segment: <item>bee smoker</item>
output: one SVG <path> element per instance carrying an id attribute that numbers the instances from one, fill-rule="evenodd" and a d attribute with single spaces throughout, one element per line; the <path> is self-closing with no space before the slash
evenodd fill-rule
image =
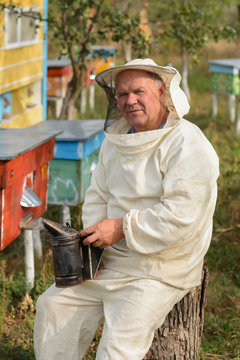
<path id="1" fill-rule="evenodd" d="M 51 239 L 51 245 L 53 256 L 55 279 L 56 287 L 67 287 L 79 284 L 84 280 L 93 279 L 100 264 L 103 250 L 92 246 L 83 244 L 84 237 L 80 237 L 79 232 L 76 230 L 67 226 L 62 225 L 47 219 L 43 219 L 43 224 L 46 230 L 50 233 Z"/>

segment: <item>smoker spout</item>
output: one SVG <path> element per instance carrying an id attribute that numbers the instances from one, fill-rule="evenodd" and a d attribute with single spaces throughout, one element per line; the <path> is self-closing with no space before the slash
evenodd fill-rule
<path id="1" fill-rule="evenodd" d="M 79 232 L 76 230 L 72 228 L 67 227 L 55 222 L 48 219 L 44 219 L 43 217 L 42 222 L 46 230 L 54 237 L 67 237 L 71 236 L 71 237 L 75 235 L 75 236 L 79 235 Z"/>

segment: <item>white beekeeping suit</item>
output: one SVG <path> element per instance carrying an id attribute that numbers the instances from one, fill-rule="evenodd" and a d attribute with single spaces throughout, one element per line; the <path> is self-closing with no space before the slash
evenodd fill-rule
<path id="1" fill-rule="evenodd" d="M 136 59 L 122 66 L 111 68 L 97 75 L 96 80 L 106 91 L 109 102 L 105 127 L 106 138 L 101 148 L 99 162 L 93 174 L 91 184 L 86 194 L 82 212 L 84 228 L 94 225 L 106 219 L 123 219 L 123 238 L 104 249 L 102 260 L 104 267 L 94 279 L 73 287 L 61 289 L 53 285 L 38 298 L 35 324 L 34 345 L 36 360 L 81 360 L 92 341 L 99 324 L 104 323 L 103 330 L 96 357 L 97 360 L 141 360 L 151 345 L 155 330 L 161 326 L 166 316 L 172 308 L 190 289 L 200 284 L 203 261 L 211 240 L 213 215 L 217 196 L 218 158 L 212 146 L 198 127 L 182 117 L 188 113 L 189 105 L 186 96 L 179 86 L 181 77 L 175 68 L 158 66 L 150 59 Z M 115 78 L 120 72 L 129 69 L 142 70 L 159 75 L 165 84 L 166 90 L 165 104 L 169 116 L 160 129 L 133 133 L 127 120 L 121 117 L 116 99 Z"/>
<path id="2" fill-rule="evenodd" d="M 103 260 L 105 268 L 136 276 L 150 277 L 183 289 L 199 285 L 204 256 L 209 246 L 212 233 L 212 220 L 217 196 L 218 158 L 212 146 L 197 126 L 182 118 L 190 110 L 187 98 L 179 86 L 181 77 L 175 68 L 168 67 L 157 67 L 155 71 L 159 73 L 166 85 L 166 94 L 165 103 L 169 111 L 168 119 L 163 129 L 129 134 L 130 124 L 123 118 L 117 120 L 105 130 L 106 138 L 101 149 L 99 163 L 93 176 L 92 183 L 86 194 L 83 210 L 83 220 L 84 228 L 107 218 L 119 218 L 123 217 L 125 238 L 104 250 Z M 144 61 L 149 64 L 149 59 L 141 61 L 135 59 L 129 63 L 128 68 L 140 69 L 150 71 L 152 66 L 145 66 Z M 124 66 L 114 68 L 115 74 L 111 69 L 101 73 L 101 79 L 108 83 L 113 76 L 123 70 Z M 136 66 L 137 60 L 140 65 Z"/>

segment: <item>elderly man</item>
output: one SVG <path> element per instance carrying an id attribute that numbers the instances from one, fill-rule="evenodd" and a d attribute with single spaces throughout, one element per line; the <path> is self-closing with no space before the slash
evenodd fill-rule
<path id="1" fill-rule="evenodd" d="M 212 221 L 217 195 L 218 159 L 214 150 L 199 128 L 183 118 L 189 109 L 187 98 L 179 86 L 181 77 L 175 68 L 159 66 L 150 59 L 136 59 L 124 65 L 105 70 L 97 76 L 96 81 L 106 91 L 109 101 L 109 106 L 105 129 L 106 138 L 101 148 L 98 166 L 93 175 L 91 184 L 86 194 L 82 216 L 84 229 L 80 234 L 87 237 L 83 242 L 103 249 L 103 268 L 94 280 L 90 280 L 71 288 L 59 289 L 53 285 L 38 299 L 35 326 L 35 352 L 37 360 L 80 360 L 90 345 L 98 325 L 104 323 L 103 330 L 97 353 L 97 360 L 141 360 L 151 345 L 155 328 L 160 327 L 169 311 L 189 290 L 200 284 L 203 259 L 210 243 L 212 230 Z"/>

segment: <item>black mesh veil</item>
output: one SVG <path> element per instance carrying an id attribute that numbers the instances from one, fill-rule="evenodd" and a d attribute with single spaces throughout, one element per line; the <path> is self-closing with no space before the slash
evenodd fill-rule
<path id="1" fill-rule="evenodd" d="M 104 130 L 105 130 L 117 120 L 121 118 L 121 113 L 117 103 L 116 94 L 116 90 L 114 82 L 112 79 L 108 85 L 103 78 L 104 77 L 98 76 L 96 80 L 96 81 L 101 88 L 105 91 L 108 101 L 108 105 L 107 110 L 106 117 L 104 125 Z"/>

